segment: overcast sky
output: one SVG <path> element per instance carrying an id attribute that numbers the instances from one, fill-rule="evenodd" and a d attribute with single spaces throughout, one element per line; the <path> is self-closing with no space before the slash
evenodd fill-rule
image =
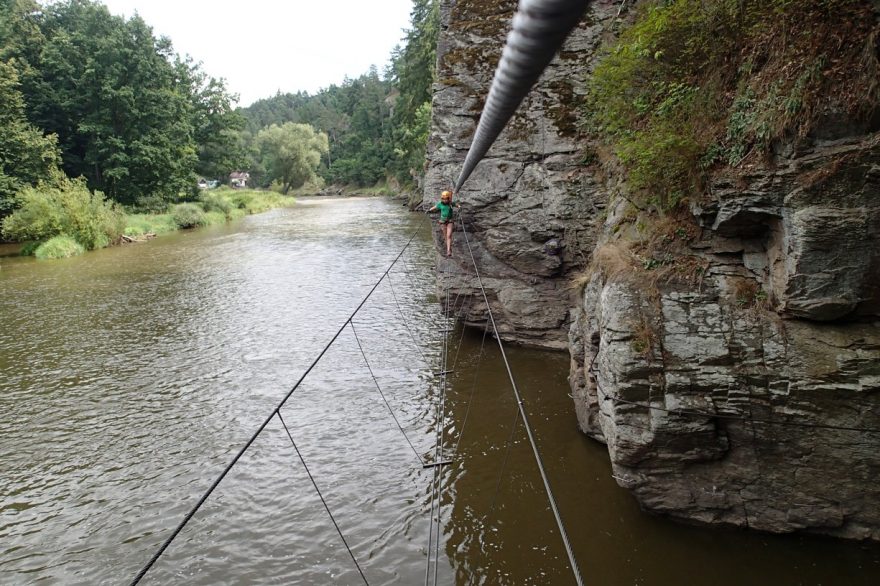
<path id="1" fill-rule="evenodd" d="M 112 13 L 129 17 L 136 12 L 153 28 L 155 36 L 169 36 L 178 53 L 191 55 L 196 61 L 202 61 L 205 72 L 212 76 L 226 78 L 230 91 L 240 95 L 239 105 L 246 106 L 258 99 L 272 96 L 277 92 L 316 91 L 329 85 L 341 83 L 346 75 L 354 77 L 366 72 L 373 63 L 382 71 L 394 46 L 400 43 L 409 22 L 412 0 L 102 0 Z"/>

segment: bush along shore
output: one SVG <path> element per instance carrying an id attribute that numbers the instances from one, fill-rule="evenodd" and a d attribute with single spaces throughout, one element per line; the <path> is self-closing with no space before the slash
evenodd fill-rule
<path id="1" fill-rule="evenodd" d="M 84 180 L 56 177 L 53 182 L 23 189 L 16 197 L 17 209 L 3 220 L 0 229 L 5 240 L 22 243 L 21 254 L 44 259 L 68 258 L 84 252 L 113 245 L 140 241 L 173 231 L 221 224 L 253 214 L 261 213 L 276 208 L 293 206 L 294 198 L 269 191 L 239 190 L 224 188 L 201 192 L 196 200 L 171 205 L 162 209 L 140 210 L 128 210 L 106 199 L 101 192 L 90 192 Z"/>

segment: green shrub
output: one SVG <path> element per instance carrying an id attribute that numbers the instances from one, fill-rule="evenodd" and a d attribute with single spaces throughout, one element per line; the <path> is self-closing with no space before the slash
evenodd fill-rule
<path id="1" fill-rule="evenodd" d="M 769 157 L 775 142 L 808 135 L 824 114 L 835 111 L 866 120 L 880 106 L 880 62 L 873 47 L 879 33 L 869 3 L 860 0 L 655 0 L 640 3 L 636 20 L 605 53 L 590 78 L 586 105 L 590 129 L 611 147 L 626 169 L 630 187 L 645 200 L 667 208 L 701 190 L 707 172 L 717 165 L 739 166 L 750 155 Z"/>
<path id="2" fill-rule="evenodd" d="M 225 224 L 228 220 L 227 214 L 217 211 L 209 211 L 204 214 L 200 225 L 204 227 Z"/>
<path id="3" fill-rule="evenodd" d="M 193 228 L 204 224 L 205 218 L 205 213 L 199 205 L 192 203 L 182 203 L 174 206 L 171 211 L 173 219 L 178 228 L 182 229 Z"/>
<path id="4" fill-rule="evenodd" d="M 18 241 L 36 240 L 45 241 L 63 234 L 70 236 L 88 250 L 104 247 L 119 238 L 125 227 L 125 216 L 116 204 L 106 201 L 100 192 L 89 192 L 84 179 L 71 180 L 57 177 L 55 184 L 42 183 L 35 187 L 26 187 L 16 195 L 17 210 L 3 220 L 2 229 L 4 237 Z"/>
<path id="5" fill-rule="evenodd" d="M 230 210 L 227 216 L 230 221 L 238 219 L 245 217 L 247 213 L 244 209 L 234 208 Z"/>
<path id="6" fill-rule="evenodd" d="M 79 255 L 84 253 L 85 249 L 81 244 L 71 237 L 64 235 L 59 235 L 50 239 L 35 249 L 34 256 L 39 259 L 61 259 Z"/>
<path id="7" fill-rule="evenodd" d="M 236 208 L 245 210 L 247 214 L 255 214 L 262 213 L 271 209 L 282 207 L 290 207 L 295 205 L 295 199 L 290 196 L 285 196 L 275 192 L 267 191 L 263 191 L 244 190 L 234 192 L 230 197 L 231 204 Z"/>
<path id="8" fill-rule="evenodd" d="M 228 217 L 231 210 L 235 207 L 230 199 L 226 194 L 213 191 L 203 191 L 199 196 L 199 201 L 206 212 L 219 212 Z"/>
<path id="9" fill-rule="evenodd" d="M 22 256 L 34 256 L 36 251 L 40 246 L 43 242 L 34 241 L 30 241 L 24 243 L 19 253 Z"/>

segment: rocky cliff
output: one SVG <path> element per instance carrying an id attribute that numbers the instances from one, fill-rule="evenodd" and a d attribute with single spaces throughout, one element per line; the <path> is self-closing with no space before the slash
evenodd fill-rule
<path id="1" fill-rule="evenodd" d="M 578 108 L 600 39 L 615 34 L 619 2 L 597 2 L 460 196 L 476 254 L 503 335 L 510 341 L 555 348 L 567 345 L 572 357 L 570 381 L 579 422 L 585 433 L 608 445 L 614 477 L 648 510 L 684 520 L 781 532 L 806 530 L 859 539 L 880 540 L 880 331 L 880 115 L 850 120 L 843 111 L 826 111 L 810 135 L 777 144 L 772 160 L 758 160 L 712 176 L 704 196 L 663 217 L 631 202 L 613 157 L 586 165 Z M 464 158 L 515 2 L 445 1 L 425 199 L 451 184 Z M 437 258 L 442 291 L 465 300 L 458 315 L 469 324 L 482 325 L 485 320 L 458 233 L 454 259 Z M 570 285 L 577 274 L 581 289 L 574 295 Z"/>
<path id="2" fill-rule="evenodd" d="M 548 68 L 534 90 L 457 197 L 463 206 L 463 219 L 472 234 L 477 258 L 500 331 L 508 340 L 527 345 L 558 349 L 566 349 L 571 293 L 567 286 L 572 274 L 585 266 L 602 224 L 598 221 L 607 200 L 596 180 L 582 169 L 582 148 L 578 141 L 579 95 L 583 94 L 588 65 L 583 56 L 594 53 L 608 22 L 619 10 L 614 2 L 599 1 L 568 40 L 560 55 Z M 428 164 L 425 183 L 425 202 L 436 201 L 441 190 L 450 189 L 460 170 L 485 99 L 516 4 L 515 0 L 441 0 L 442 27 L 438 48 L 438 81 L 434 90 L 432 131 L 428 147 Z M 439 259 L 440 288 L 462 302 L 458 314 L 467 324 L 482 326 L 486 319 L 482 298 L 475 287 L 461 233 L 456 234 L 454 259 Z"/>

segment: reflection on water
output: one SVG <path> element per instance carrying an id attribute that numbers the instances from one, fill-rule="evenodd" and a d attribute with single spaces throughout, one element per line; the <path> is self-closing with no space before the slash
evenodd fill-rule
<path id="1" fill-rule="evenodd" d="M 228 226 L 167 236 L 147 244 L 102 250 L 64 262 L 0 257 L 0 569 L 4 583 L 115 584 L 129 581 L 330 339 L 422 220 L 389 201 L 360 199 L 302 200 L 296 207 L 246 219 Z M 687 528 L 645 516 L 611 478 L 604 449 L 578 433 L 565 379 L 569 359 L 561 355 L 511 348 L 510 354 L 562 513 L 587 583 L 616 585 L 701 583 L 872 584 L 880 581 L 878 548 L 821 539 L 778 537 Z M 446 438 L 447 451 L 460 441 L 454 465 L 445 469 L 443 503 L 445 558 L 441 560 L 440 583 L 479 584 L 571 584 L 565 556 L 520 424 L 506 454 L 516 408 L 493 339 L 480 351 L 482 336 L 457 330 L 451 336 L 462 344 L 449 392 Z M 430 471 L 423 470 L 387 411 L 348 328 L 284 408 L 284 418 L 366 574 L 372 584 L 423 584 L 427 544 Z M 146 578 L 146 583 L 225 584 L 255 583 L 354 584 L 360 580 L 279 423 L 273 421 Z M 435 302 L 431 241 L 426 230 L 391 276 L 356 318 L 356 327 L 377 380 L 416 449 L 427 458 L 432 451 L 439 386 L 435 378 L 444 321 Z M 423 348 L 416 348 L 404 322 Z"/>

